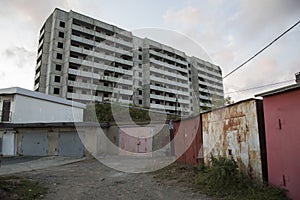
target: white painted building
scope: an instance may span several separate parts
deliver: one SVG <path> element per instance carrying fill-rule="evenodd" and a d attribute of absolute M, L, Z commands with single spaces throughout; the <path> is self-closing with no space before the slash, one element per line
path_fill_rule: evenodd
<path fill-rule="evenodd" d="M 0 122 L 21 123 L 31 123 L 62 122 L 79 122 L 83 121 L 83 113 L 86 106 L 80 103 L 71 101 L 61 98 L 37 92 L 32 91 L 25 89 L 17 87 L 12 88 L 0 89 Z"/>
<path fill-rule="evenodd" d="M 0 89 L 0 123 L 24 124 L 31 123 L 43 123 L 66 122 L 83 122 L 83 113 L 86 106 L 83 104 L 77 102 L 73 102 L 65 99 L 40 93 L 17 87 L 11 87 L 13 88 Z M 16 132 L 12 130 L 6 130 L 4 131 L 0 131 L 0 154 L 7 156 L 15 155 L 16 151 Z"/>

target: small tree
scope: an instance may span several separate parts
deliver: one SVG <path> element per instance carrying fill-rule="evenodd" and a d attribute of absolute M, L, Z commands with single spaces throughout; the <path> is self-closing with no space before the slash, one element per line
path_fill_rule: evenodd
<path fill-rule="evenodd" d="M 228 96 L 225 98 L 225 105 L 229 105 L 234 103 L 234 100 L 233 102 L 232 97 Z"/>

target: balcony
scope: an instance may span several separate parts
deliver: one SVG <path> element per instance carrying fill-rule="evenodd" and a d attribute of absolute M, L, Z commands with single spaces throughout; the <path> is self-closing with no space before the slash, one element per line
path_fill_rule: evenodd
<path fill-rule="evenodd" d="M 39 72 L 35 74 L 34 80 L 35 80 L 40 77 L 41 72 L 39 70 Z"/>
<path fill-rule="evenodd" d="M 221 78 L 222 77 L 221 74 L 216 72 L 212 70 L 208 70 L 208 69 L 202 67 L 198 67 L 198 68 L 200 71 L 200 73 L 203 73 L 204 72 L 210 75 L 213 75 Z"/>
<path fill-rule="evenodd" d="M 86 34 L 94 35 L 95 31 L 91 29 L 86 28 L 75 24 L 72 24 L 72 29 L 79 31 L 83 33 L 88 33 Z"/>
<path fill-rule="evenodd" d="M 199 81 L 199 84 L 205 85 L 210 87 L 215 88 L 222 90 L 223 90 L 223 87 L 219 86 L 220 85 L 212 84 L 207 82 L 201 81 L 199 79 L 198 83 Z"/>
<path fill-rule="evenodd" d="M 78 47 L 72 46 L 70 47 L 70 51 L 76 52 L 82 54 L 84 54 L 88 56 L 93 56 L 93 51 Z"/>
<path fill-rule="evenodd" d="M 70 69 L 69 67 L 68 72 L 68 73 L 74 75 L 84 77 L 90 78 L 94 78 L 93 73 L 80 70 Z"/>
<path fill-rule="evenodd" d="M 177 59 L 173 57 L 166 55 L 168 54 L 162 54 L 164 53 L 157 52 L 154 50 L 150 49 L 149 52 L 151 54 L 164 58 L 169 60 L 174 61 L 183 65 L 187 65 L 189 64 L 185 61 L 183 61 L 179 59 Z"/>
<path fill-rule="evenodd" d="M 113 87 L 103 86 L 93 84 L 89 83 L 82 83 L 74 81 L 70 81 L 69 79 L 68 83 L 68 86 L 71 86 L 77 88 L 89 89 L 94 91 L 98 90 L 106 92 L 113 92 Z M 93 95 L 88 95 L 91 96 Z"/>
<path fill-rule="evenodd" d="M 175 111 L 176 109 L 176 107 L 174 106 L 162 105 L 158 104 L 150 103 L 150 108 L 157 109 L 166 110 L 170 110 Z M 177 110 L 179 111 L 180 109 L 178 106 Z"/>
<path fill-rule="evenodd" d="M 156 90 L 164 92 L 168 92 L 170 93 L 177 94 L 185 96 L 189 96 L 189 93 L 184 91 L 181 91 L 174 89 L 162 87 L 160 86 L 150 85 L 150 89 Z"/>
<path fill-rule="evenodd" d="M 127 80 L 120 78 L 118 78 L 110 76 L 101 76 L 97 74 L 96 75 L 95 79 L 96 78 L 97 80 L 97 75 L 99 76 L 99 80 L 108 81 L 115 82 L 113 83 L 121 84 L 132 85 L 132 81 L 131 80 Z"/>
<path fill-rule="evenodd" d="M 157 64 L 161 66 L 167 67 L 172 70 L 176 70 L 187 74 L 188 72 L 188 70 L 186 69 L 184 69 L 180 67 L 173 65 L 169 64 L 165 62 L 160 61 L 153 58 L 150 58 L 150 62 Z"/>
<path fill-rule="evenodd" d="M 166 101 L 176 102 L 176 98 L 174 97 L 169 97 L 160 95 L 150 94 L 150 98 L 152 99 L 156 99 Z"/>
<path fill-rule="evenodd" d="M 208 107 L 211 108 L 212 106 L 212 104 L 208 103 L 206 103 L 200 102 L 200 106 L 204 107 Z"/>
<path fill-rule="evenodd" d="M 35 85 L 34 86 L 33 90 L 36 91 L 39 87 L 39 83 L 38 83 Z"/>
<path fill-rule="evenodd" d="M 130 75 L 133 76 L 133 71 L 131 70 L 124 70 L 124 69 L 111 66 L 97 63 L 94 63 L 94 67 L 98 69 L 107 70 L 112 72 L 116 72 L 122 74 Z"/>
<path fill-rule="evenodd" d="M 199 95 L 200 100 L 204 99 L 205 100 L 210 100 L 211 102 L 212 98 L 212 97 L 201 95 Z"/>
<path fill-rule="evenodd" d="M 72 40 L 86 44 L 88 44 L 94 46 L 94 42 L 95 41 L 91 40 L 81 37 L 75 35 L 71 35 L 71 40 Z"/>
<path fill-rule="evenodd" d="M 188 78 L 188 77 L 183 76 L 177 73 L 175 73 L 164 70 L 156 68 L 153 66 L 151 66 L 150 69 L 150 71 L 154 72 L 168 76 L 170 76 L 174 78 L 178 78 L 186 81 Z M 174 71 L 176 70 L 171 70 Z"/>
<path fill-rule="evenodd" d="M 68 91 L 67 95 L 67 99 L 68 98 L 75 100 L 88 101 L 102 101 L 102 98 L 98 96 L 88 95 L 79 94 L 75 93 L 69 93 Z"/>
<path fill-rule="evenodd" d="M 156 81 L 159 82 L 170 85 L 182 87 L 188 90 L 189 85 L 187 84 L 189 83 L 183 84 L 185 83 L 180 83 L 175 81 L 171 81 L 171 80 L 158 77 L 151 75 L 150 76 L 150 80 Z"/>

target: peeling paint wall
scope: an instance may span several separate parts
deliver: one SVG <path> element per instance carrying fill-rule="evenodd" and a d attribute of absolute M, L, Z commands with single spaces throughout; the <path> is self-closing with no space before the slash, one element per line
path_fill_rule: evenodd
<path fill-rule="evenodd" d="M 219 156 L 223 156 L 228 158 L 232 157 L 236 160 L 239 166 L 240 170 L 251 178 L 255 178 L 261 180 L 263 179 L 260 145 L 260 131 L 258 127 L 257 104 L 256 99 L 251 99 L 214 111 L 202 114 L 203 142 L 203 149 L 204 163 L 209 163 L 210 155 Z"/>
<path fill-rule="evenodd" d="M 201 152 L 202 142 L 201 131 L 200 116 L 195 117 L 179 121 L 174 122 L 174 129 L 175 139 L 174 137 L 175 155 L 178 163 L 193 164 L 199 164 L 199 163 L 202 159 L 202 150 Z"/>

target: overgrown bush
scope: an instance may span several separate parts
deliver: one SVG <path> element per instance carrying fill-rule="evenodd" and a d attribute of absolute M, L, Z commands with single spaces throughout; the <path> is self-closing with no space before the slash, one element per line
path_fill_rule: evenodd
<path fill-rule="evenodd" d="M 129 109 L 127 105 L 121 105 L 115 104 L 113 105 L 114 107 L 113 112 L 114 110 L 114 114 L 113 116 L 112 110 L 112 106 L 110 103 L 97 103 L 93 104 L 87 105 L 87 108 L 85 112 L 84 119 L 85 121 L 104 122 L 113 122 L 116 120 L 119 122 L 128 122 L 128 108 L 131 119 L 135 122 L 149 122 L 151 121 L 150 114 L 154 119 L 158 119 L 162 120 L 166 118 L 166 115 L 163 113 L 153 112 L 149 111 L 149 108 L 140 107 L 135 105 L 129 105 Z M 167 116 L 167 120 L 173 118 L 174 118 L 174 116 L 168 115 Z M 117 119 L 113 118 L 117 116 Z"/>
<path fill-rule="evenodd" d="M 198 169 L 198 174 L 196 180 L 196 184 L 201 185 L 201 190 L 210 195 L 215 195 L 221 197 L 225 197 L 225 199 L 275 199 L 287 199 L 284 190 L 272 187 L 254 180 L 251 180 L 239 172 L 237 163 L 234 159 L 230 159 L 222 157 L 216 158 L 212 155 L 208 166 L 200 165 Z"/>

